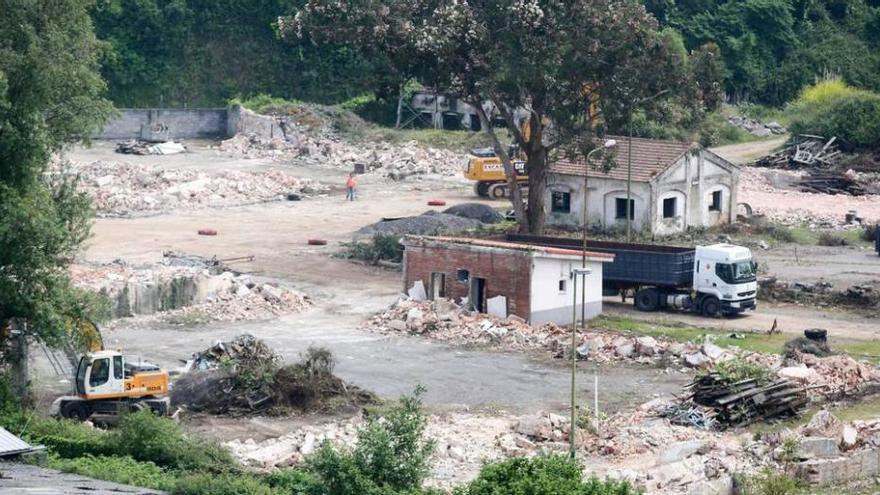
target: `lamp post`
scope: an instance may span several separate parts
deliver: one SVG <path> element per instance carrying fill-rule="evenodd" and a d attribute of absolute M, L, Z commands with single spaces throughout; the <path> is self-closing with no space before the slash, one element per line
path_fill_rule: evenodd
<path fill-rule="evenodd" d="M 575 458 L 576 389 L 577 331 L 577 285 L 579 276 L 582 282 L 581 299 L 581 313 L 582 333 L 586 333 L 586 280 L 591 271 L 586 265 L 588 218 L 587 198 L 588 176 L 590 161 L 594 153 L 611 149 L 617 145 L 616 141 L 608 139 L 601 146 L 589 152 L 586 157 L 586 167 L 584 177 L 583 206 L 583 234 L 582 267 L 573 269 L 570 276 L 573 284 L 573 313 L 570 355 L 571 359 L 570 421 L 569 444 L 570 442 L 570 457 Z"/>

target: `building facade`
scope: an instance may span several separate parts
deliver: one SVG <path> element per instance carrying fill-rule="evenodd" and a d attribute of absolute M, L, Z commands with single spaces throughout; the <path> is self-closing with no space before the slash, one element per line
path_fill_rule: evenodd
<path fill-rule="evenodd" d="M 709 227 L 734 221 L 736 213 L 739 168 L 708 150 L 692 143 L 634 138 L 632 144 L 629 202 L 630 221 L 634 231 L 648 231 L 654 235 L 667 235 L 695 228 Z M 628 137 L 608 137 L 618 142 L 613 151 L 615 167 L 607 173 L 590 168 L 582 161 L 559 160 L 552 164 L 549 172 L 545 207 L 548 214 L 547 224 L 556 226 L 579 227 L 583 225 L 583 207 L 586 200 L 588 225 L 605 230 L 625 229 L 627 216 L 627 187 L 628 165 L 630 156 Z M 586 191 L 584 186 L 586 173 Z"/>
<path fill-rule="evenodd" d="M 533 324 L 550 323 L 566 324 L 571 322 L 574 297 L 572 269 L 581 267 L 582 251 L 551 248 L 490 240 L 441 237 L 410 237 L 404 238 L 404 284 L 407 291 L 421 283 L 429 299 L 446 298 L 461 302 L 474 311 L 492 314 L 499 317 L 517 315 Z M 613 261 L 613 254 L 587 252 L 586 264 L 590 271 L 586 278 L 586 302 L 584 307 L 587 318 L 595 317 L 602 312 L 602 264 Z M 579 276 L 577 290 L 581 292 L 583 281 Z M 581 297 L 579 293 L 577 312 L 581 312 Z"/>

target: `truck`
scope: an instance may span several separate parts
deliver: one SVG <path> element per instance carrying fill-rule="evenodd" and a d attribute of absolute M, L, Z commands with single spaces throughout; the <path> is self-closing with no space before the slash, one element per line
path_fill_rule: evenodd
<path fill-rule="evenodd" d="M 642 311 L 655 311 L 665 308 L 694 312 L 709 317 L 733 315 L 756 309 L 757 283 L 756 272 L 757 266 L 750 250 L 745 247 L 722 243 L 707 246 L 683 247 L 592 241 L 587 241 L 587 251 L 615 254 L 614 262 L 603 264 L 603 289 L 607 295 L 633 290 L 635 307 Z M 579 239 L 513 234 L 506 236 L 509 242 L 578 250 L 583 249 L 583 241 Z"/>

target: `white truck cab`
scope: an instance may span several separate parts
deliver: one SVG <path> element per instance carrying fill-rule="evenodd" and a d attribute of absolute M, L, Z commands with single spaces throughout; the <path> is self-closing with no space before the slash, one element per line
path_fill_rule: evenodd
<path fill-rule="evenodd" d="M 757 267 L 750 250 L 744 247 L 727 244 L 716 244 L 708 246 L 697 246 L 695 251 L 693 288 L 697 295 L 697 302 L 704 314 L 727 314 L 736 313 L 756 309 L 757 277 Z"/>

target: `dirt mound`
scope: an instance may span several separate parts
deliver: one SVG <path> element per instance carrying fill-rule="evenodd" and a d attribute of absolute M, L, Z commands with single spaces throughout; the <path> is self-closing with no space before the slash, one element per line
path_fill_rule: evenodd
<path fill-rule="evenodd" d="M 463 203 L 465 204 L 456 205 L 447 209 L 442 213 L 461 217 L 474 219 L 487 224 L 492 224 L 500 222 L 504 219 L 503 215 L 493 208 L 487 205 L 479 203 Z"/>
<path fill-rule="evenodd" d="M 376 234 L 403 235 L 425 235 L 452 234 L 475 228 L 484 225 L 482 221 L 450 214 L 430 211 L 418 216 L 406 217 L 392 220 L 382 221 L 366 226 L 357 231 L 358 236 L 372 236 Z"/>
<path fill-rule="evenodd" d="M 218 414 L 243 415 L 269 411 L 280 408 L 294 408 L 303 410 L 330 409 L 359 406 L 377 400 L 373 394 L 346 383 L 333 374 L 334 360 L 330 351 L 322 348 L 309 348 L 298 363 L 283 365 L 280 357 L 262 341 L 250 335 L 243 335 L 230 342 L 220 342 L 200 353 L 187 366 L 191 370 L 175 382 L 171 395 L 172 404 L 194 411 Z"/>

